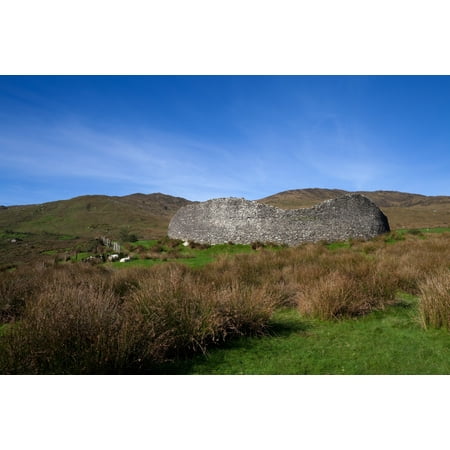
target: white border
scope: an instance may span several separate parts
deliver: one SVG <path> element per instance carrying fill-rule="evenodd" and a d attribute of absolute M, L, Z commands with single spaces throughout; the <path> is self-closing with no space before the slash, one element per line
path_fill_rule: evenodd
<path fill-rule="evenodd" d="M 316 0 L 312 1 L 274 0 L 191 0 L 127 1 L 107 0 L 3 0 L 0 5 L 0 73 L 5 74 L 449 74 L 450 63 L 447 56 L 450 30 L 445 0 L 418 1 L 414 0 Z"/>
<path fill-rule="evenodd" d="M 371 1 L 327 0 L 303 1 L 167 0 L 163 1 L 5 0 L 0 4 L 0 74 L 449 74 L 450 60 L 447 56 L 450 30 L 445 1 Z M 307 448 L 435 448 L 447 442 L 446 415 L 442 408 L 449 403 L 448 377 L 103 377 L 15 377 L 1 376 L 2 394 L 0 420 L 3 428 L 2 445 L 9 449 L 135 448 L 139 447 L 200 449 L 243 448 L 284 448 L 288 445 Z"/>

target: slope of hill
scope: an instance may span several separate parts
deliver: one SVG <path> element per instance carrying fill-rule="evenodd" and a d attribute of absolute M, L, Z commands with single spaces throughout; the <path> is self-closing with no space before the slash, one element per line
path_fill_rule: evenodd
<path fill-rule="evenodd" d="M 0 210 L 0 229 L 18 232 L 39 233 L 44 232 L 89 237 L 104 235 L 114 239 L 118 239 L 120 231 L 124 229 L 143 238 L 157 238 L 165 236 L 167 232 L 167 227 L 171 217 L 181 207 L 191 202 L 183 198 L 175 197 L 159 193 L 153 194 L 134 194 L 122 197 L 113 197 L 102 195 L 92 195 L 77 197 L 72 199 L 33 205 L 7 207 Z"/>
<path fill-rule="evenodd" d="M 450 227 L 450 196 L 429 196 L 391 191 L 376 191 L 372 192 L 358 191 L 358 193 L 366 196 L 374 202 L 388 217 L 391 229 L 406 228 Z M 310 207 L 323 201 L 341 196 L 349 192 L 335 189 L 323 189 L 315 188 L 284 191 L 259 200 L 260 202 L 286 209 Z"/>
<path fill-rule="evenodd" d="M 125 229 L 145 239 L 160 238 L 166 235 L 169 221 L 179 208 L 193 202 L 186 199 L 158 193 L 148 194 L 137 193 L 121 197 L 101 195 L 88 195 L 65 200 L 33 205 L 4 207 L 0 208 L 0 230 L 12 230 L 16 232 L 61 234 L 91 238 L 102 234 L 117 240 L 121 230 Z M 388 218 L 392 229 L 405 228 L 450 227 L 450 196 L 429 196 L 391 191 L 376 191 L 372 192 L 360 191 L 381 208 Z M 264 203 L 286 209 L 310 207 L 325 200 L 335 198 L 349 192 L 344 190 L 315 188 L 284 191 L 259 200 Z"/>

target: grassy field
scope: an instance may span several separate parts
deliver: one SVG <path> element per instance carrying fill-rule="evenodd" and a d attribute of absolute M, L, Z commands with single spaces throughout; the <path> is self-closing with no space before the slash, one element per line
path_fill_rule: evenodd
<path fill-rule="evenodd" d="M 20 268 L 0 273 L 0 360 L 0 373 L 117 373 L 254 374 L 448 374 L 450 357 L 450 235 L 446 230 L 411 230 L 384 235 L 370 241 L 306 244 L 296 248 L 277 248 L 256 244 L 249 246 L 231 245 L 184 247 L 180 242 L 166 239 L 128 243 L 128 250 L 137 258 L 129 263 L 92 264 L 71 262 Z"/>
<path fill-rule="evenodd" d="M 175 366 L 165 368 L 167 373 L 210 374 L 340 374 L 346 375 L 383 374 L 450 374 L 450 338 L 447 330 L 423 330 L 417 318 L 417 298 L 413 301 L 390 307 L 383 311 L 374 312 L 363 317 L 330 322 L 317 320 L 310 320 L 300 315 L 296 309 L 283 309 L 276 312 L 270 322 L 271 330 L 268 336 L 257 338 L 240 338 L 219 349 L 211 349 L 207 356 L 201 356 Z"/>

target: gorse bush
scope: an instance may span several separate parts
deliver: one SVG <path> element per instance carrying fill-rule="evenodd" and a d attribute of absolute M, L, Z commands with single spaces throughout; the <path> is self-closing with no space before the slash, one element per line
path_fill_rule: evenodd
<path fill-rule="evenodd" d="M 82 264 L 64 264 L 26 268 L 0 273 L 0 319 L 3 326 L 0 337 L 0 373 L 151 373 L 161 364 L 199 352 L 204 352 L 211 346 L 241 335 L 260 335 L 266 332 L 273 313 L 279 307 L 296 307 L 302 315 L 326 320 L 360 316 L 396 303 L 399 290 L 420 296 L 419 314 L 424 327 L 449 327 L 450 253 L 450 234 L 428 237 L 406 234 L 404 240 L 388 243 L 381 237 L 368 242 L 353 241 L 351 245 L 330 247 L 325 244 L 308 244 L 295 248 L 272 250 L 259 247 L 254 253 L 231 256 L 222 255 L 200 270 L 173 263 L 162 264 L 147 268 L 128 267 L 120 270 Z"/>

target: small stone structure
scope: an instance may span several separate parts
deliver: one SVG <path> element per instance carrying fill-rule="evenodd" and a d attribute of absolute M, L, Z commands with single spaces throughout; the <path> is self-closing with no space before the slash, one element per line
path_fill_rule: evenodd
<path fill-rule="evenodd" d="M 310 208 L 285 210 L 254 201 L 249 201 L 242 198 L 220 198 L 192 204 L 182 207 L 174 216 L 169 224 L 168 237 L 195 242 L 213 244 L 229 242 L 247 244 L 258 241 L 294 246 L 306 242 L 315 242 L 323 240 L 328 242 L 346 240 L 350 238 L 369 239 L 390 230 L 387 218 L 371 200 L 359 194 L 348 194 L 339 198 L 328 200 Z"/>

